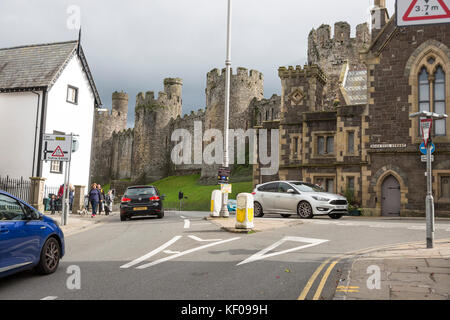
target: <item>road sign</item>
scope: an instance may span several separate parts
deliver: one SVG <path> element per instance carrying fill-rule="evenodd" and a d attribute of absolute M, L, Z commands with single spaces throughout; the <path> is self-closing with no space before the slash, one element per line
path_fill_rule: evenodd
<path fill-rule="evenodd" d="M 232 192 L 232 185 L 230 184 L 221 184 L 221 192 L 224 193 L 231 194 Z"/>
<path fill-rule="evenodd" d="M 71 160 L 72 146 L 72 136 L 62 135 L 44 134 L 43 141 L 44 141 L 43 156 L 43 161 L 57 161 L 68 162 Z"/>
<path fill-rule="evenodd" d="M 420 148 L 420 152 L 424 155 L 427 155 L 427 147 L 426 147 L 424 142 L 422 142 L 422 145 L 421 143 L 419 150 Z M 433 154 L 435 152 L 436 148 L 434 143 L 431 143 L 431 153 Z"/>
<path fill-rule="evenodd" d="M 446 23 L 450 23 L 450 0 L 397 0 L 396 5 L 397 25 L 402 27 L 407 26 L 430 24 Z"/>
<path fill-rule="evenodd" d="M 427 147 L 430 137 L 433 120 L 434 119 L 428 118 L 424 119 L 422 119 L 420 120 L 421 124 L 421 131 L 423 140 L 426 147 Z"/>
<path fill-rule="evenodd" d="M 427 157 L 426 155 L 422 155 L 421 158 L 421 162 L 427 162 Z M 431 161 L 434 162 L 434 155 L 431 155 Z"/>
<path fill-rule="evenodd" d="M 219 184 L 225 183 L 225 184 L 229 183 L 230 177 L 230 173 L 231 173 L 230 169 L 221 167 L 223 168 L 219 168 L 218 174 L 218 178 Z"/>

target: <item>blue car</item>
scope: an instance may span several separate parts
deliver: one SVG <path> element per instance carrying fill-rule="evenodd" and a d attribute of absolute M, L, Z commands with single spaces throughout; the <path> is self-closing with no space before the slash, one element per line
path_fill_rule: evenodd
<path fill-rule="evenodd" d="M 39 213 L 38 211 L 23 201 L 0 189 L 0 278 L 22 271 L 30 269 L 34 269 L 41 274 L 50 274 L 56 271 L 65 249 L 64 236 L 56 221 Z"/>

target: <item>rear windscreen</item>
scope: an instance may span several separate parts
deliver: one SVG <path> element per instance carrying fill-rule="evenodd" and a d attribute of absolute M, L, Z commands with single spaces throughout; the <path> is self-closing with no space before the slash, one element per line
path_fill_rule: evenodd
<path fill-rule="evenodd" d="M 156 191 L 154 188 L 150 187 L 151 188 L 135 188 L 129 189 L 126 191 L 126 195 L 129 196 L 145 195 L 146 196 L 153 196 L 157 195 Z"/>

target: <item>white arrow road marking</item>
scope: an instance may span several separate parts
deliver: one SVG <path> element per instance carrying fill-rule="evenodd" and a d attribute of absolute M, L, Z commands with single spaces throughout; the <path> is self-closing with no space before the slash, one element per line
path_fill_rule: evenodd
<path fill-rule="evenodd" d="M 147 254 L 140 257 L 134 260 L 133 261 L 122 266 L 120 268 L 124 269 L 129 268 L 144 261 L 162 251 L 177 241 L 181 238 L 181 236 L 177 236 L 175 237 L 158 248 L 152 251 Z"/>
<path fill-rule="evenodd" d="M 223 239 L 211 239 L 205 240 L 200 238 L 193 235 L 189 235 L 188 237 L 194 240 L 201 242 L 209 242 L 220 241 Z"/>
<path fill-rule="evenodd" d="M 184 229 L 188 229 L 190 226 L 190 221 L 187 219 L 185 219 L 184 222 Z"/>
<path fill-rule="evenodd" d="M 320 239 L 307 238 L 297 237 L 286 237 L 268 247 L 262 250 L 250 257 L 238 264 L 237 266 L 249 263 L 255 261 L 283 254 L 296 251 L 310 247 L 316 246 L 328 241 L 330 240 Z M 268 254 L 266 253 L 274 249 L 287 241 L 292 241 L 296 242 L 309 243 L 309 244 L 297 247 L 282 251 L 272 253 Z"/>
<path fill-rule="evenodd" d="M 210 247 L 240 239 L 241 238 L 237 237 L 218 242 L 212 243 L 196 248 L 185 251 L 178 254 L 173 255 L 169 257 L 163 258 L 153 262 L 137 267 L 137 269 L 143 269 L 171 260 L 185 255 L 191 253 Z"/>
<path fill-rule="evenodd" d="M 55 296 L 48 296 L 42 299 L 39 300 L 55 300 L 59 297 Z"/>

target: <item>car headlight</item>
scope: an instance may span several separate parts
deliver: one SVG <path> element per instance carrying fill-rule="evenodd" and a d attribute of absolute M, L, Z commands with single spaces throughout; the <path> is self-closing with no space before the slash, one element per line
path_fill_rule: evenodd
<path fill-rule="evenodd" d="M 329 200 L 329 199 L 317 196 L 312 196 L 312 198 L 318 201 L 324 202 L 328 202 Z"/>

